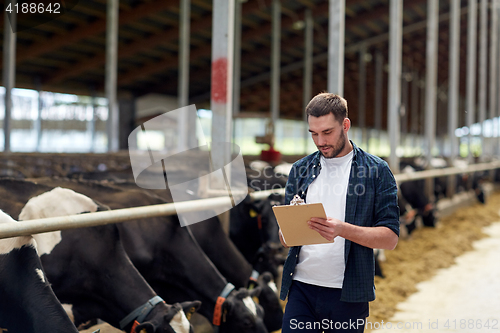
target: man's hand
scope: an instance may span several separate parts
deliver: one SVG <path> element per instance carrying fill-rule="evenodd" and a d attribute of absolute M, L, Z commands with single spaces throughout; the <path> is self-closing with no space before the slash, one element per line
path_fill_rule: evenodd
<path fill-rule="evenodd" d="M 308 222 L 309 228 L 318 232 L 324 238 L 329 241 L 331 241 L 342 233 L 341 232 L 343 222 L 337 219 L 330 217 L 326 218 L 312 217 Z"/>
<path fill-rule="evenodd" d="M 364 227 L 358 226 L 329 217 L 325 219 L 325 218 L 314 217 L 308 221 L 309 227 L 317 232 L 328 241 L 332 241 L 335 237 L 339 236 L 366 247 L 392 250 L 396 247 L 398 240 L 398 236 L 390 229 L 386 227 Z"/>

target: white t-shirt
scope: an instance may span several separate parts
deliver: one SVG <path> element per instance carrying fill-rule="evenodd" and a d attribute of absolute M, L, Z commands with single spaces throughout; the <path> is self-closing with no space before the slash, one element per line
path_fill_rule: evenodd
<path fill-rule="evenodd" d="M 335 238 L 334 243 L 310 245 L 302 246 L 293 279 L 306 283 L 325 287 L 336 288 L 342 288 L 345 268 L 344 247 L 345 243 L 345 239 L 339 236 Z M 344 222 L 345 216 L 346 198 L 349 178 L 353 154 L 353 150 L 350 153 L 342 157 L 328 159 L 321 156 L 321 171 L 318 177 L 311 184 L 308 188 L 306 199 L 306 203 L 322 203 L 324 207 L 326 215 L 340 220 Z"/>

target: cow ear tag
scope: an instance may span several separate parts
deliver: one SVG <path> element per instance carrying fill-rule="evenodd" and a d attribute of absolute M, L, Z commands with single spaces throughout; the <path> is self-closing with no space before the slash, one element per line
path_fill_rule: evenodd
<path fill-rule="evenodd" d="M 258 214 L 255 210 L 251 209 L 250 209 L 249 213 L 250 217 L 255 218 Z"/>
<path fill-rule="evenodd" d="M 190 321 L 193 313 L 196 311 L 195 307 L 191 307 L 188 312 L 188 313 L 185 314 L 187 319 L 189 320 L 187 321 Z"/>

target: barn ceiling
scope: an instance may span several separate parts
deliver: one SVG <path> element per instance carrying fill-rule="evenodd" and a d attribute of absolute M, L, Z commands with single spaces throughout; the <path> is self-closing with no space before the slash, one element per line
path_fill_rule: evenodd
<path fill-rule="evenodd" d="M 76 5 L 65 14 L 54 20 L 27 29 L 21 25 L 17 37 L 16 86 L 51 91 L 76 93 L 89 95 L 93 90 L 102 95 L 104 90 L 106 10 L 106 0 L 72 0 Z M 179 29 L 179 0 L 120 0 L 118 66 L 118 94 L 137 97 L 151 92 L 177 96 Z M 280 117 L 301 119 L 302 97 L 304 34 L 302 23 L 306 9 L 311 8 L 314 19 L 314 51 L 313 94 L 327 90 L 327 70 L 328 0 L 281 0 L 282 16 Z M 356 126 L 357 120 L 359 69 L 359 46 L 366 42 L 368 52 L 366 100 L 367 110 L 367 126 L 373 127 L 375 54 L 380 51 L 387 64 L 389 17 L 389 0 L 346 0 L 345 63 L 345 95 L 350 107 L 350 117 Z M 271 0 L 247 0 L 242 2 L 241 111 L 268 113 L 270 108 L 271 22 Z M 200 106 L 209 106 L 211 65 L 212 0 L 191 0 L 190 81 L 189 89 L 190 101 Z M 404 1 L 403 24 L 405 31 L 403 35 L 403 70 L 411 83 L 425 76 L 426 20 L 427 0 L 422 0 Z M 449 20 L 449 0 L 439 2 L 440 23 L 439 32 L 438 86 L 445 92 L 448 78 Z M 461 1 L 461 96 L 465 95 L 465 67 L 467 34 L 467 1 Z M 410 122 L 412 113 L 420 109 L 412 110 L 410 102 L 407 108 Z M 4 27 L 4 17 L 0 16 L 0 28 Z M 388 123 L 384 112 L 383 124 Z M 385 88 L 387 84 L 387 72 L 384 79 Z M 384 111 L 387 104 L 384 97 Z"/>

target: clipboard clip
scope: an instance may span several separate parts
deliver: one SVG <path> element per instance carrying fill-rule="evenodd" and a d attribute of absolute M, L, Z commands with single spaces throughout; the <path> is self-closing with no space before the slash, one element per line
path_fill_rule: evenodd
<path fill-rule="evenodd" d="M 301 198 L 300 197 L 297 193 L 290 202 L 290 205 L 300 205 L 305 204 L 305 201 Z"/>

